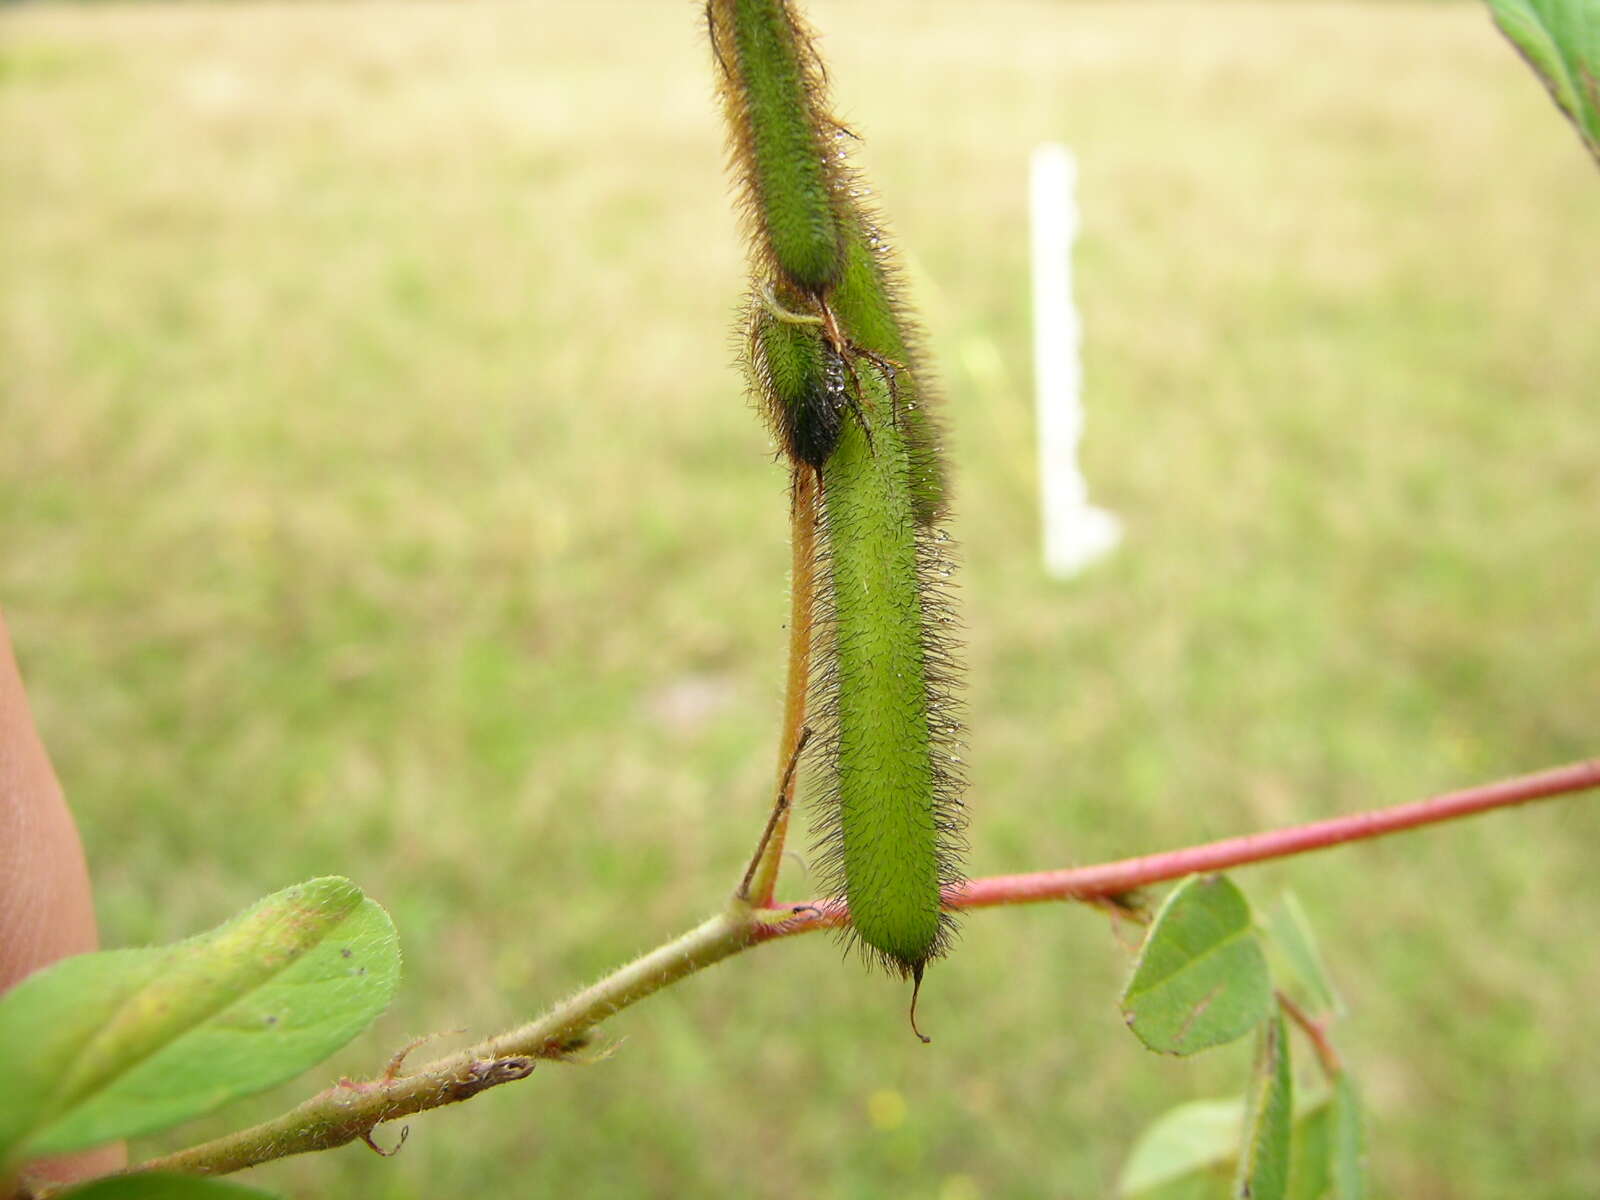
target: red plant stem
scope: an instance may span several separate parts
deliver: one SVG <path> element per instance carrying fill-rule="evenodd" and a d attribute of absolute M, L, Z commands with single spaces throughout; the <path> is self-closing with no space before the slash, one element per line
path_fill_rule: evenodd
<path fill-rule="evenodd" d="M 1600 759 L 1593 759 L 1437 796 L 1425 800 L 1093 866 L 979 878 L 946 892 L 945 905 L 952 910 L 1064 900 L 1084 901 L 1119 896 L 1149 884 L 1281 858 L 1354 841 L 1373 838 L 1519 804 L 1600 787 Z M 840 903 L 816 901 L 796 907 L 797 917 L 759 929 L 755 939 L 763 941 L 844 923 L 849 915 Z"/>
<path fill-rule="evenodd" d="M 1328 1081 L 1334 1081 L 1343 1071 L 1342 1061 L 1328 1036 L 1323 1021 L 1313 1017 L 1281 990 L 1276 990 L 1275 996 L 1284 1013 L 1300 1028 L 1312 1044 L 1322 1070 Z"/>

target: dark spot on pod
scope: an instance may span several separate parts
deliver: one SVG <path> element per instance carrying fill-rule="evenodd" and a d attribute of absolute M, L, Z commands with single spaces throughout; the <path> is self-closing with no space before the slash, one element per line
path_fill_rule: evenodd
<path fill-rule="evenodd" d="M 849 406 L 845 366 L 842 356 L 825 342 L 821 349 L 822 372 L 810 377 L 805 388 L 786 409 L 787 420 L 785 438 L 790 457 L 819 470 L 832 454 L 842 433 L 845 414 Z"/>
<path fill-rule="evenodd" d="M 761 307 L 758 299 L 751 333 L 750 360 L 758 393 L 763 397 L 769 424 L 786 457 L 817 470 L 830 458 L 841 436 L 846 412 L 854 406 L 849 365 L 825 335 L 819 323 L 793 317 L 793 310 L 785 310 L 786 315 Z M 790 293 L 778 297 L 779 304 L 802 306 Z"/>

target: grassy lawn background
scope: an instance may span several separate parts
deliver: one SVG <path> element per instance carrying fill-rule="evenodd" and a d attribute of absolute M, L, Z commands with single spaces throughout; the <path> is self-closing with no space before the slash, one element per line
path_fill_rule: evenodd
<path fill-rule="evenodd" d="M 769 803 L 785 617 L 784 481 L 730 363 L 728 328 L 742 269 L 698 9 L 694 3 L 22 7 L 0 14 L 0 588 L 45 734 L 84 828 L 108 945 L 174 938 L 214 923 L 264 892 L 321 872 L 350 874 L 395 914 L 408 959 L 402 994 L 374 1031 L 314 1076 L 137 1150 L 143 1153 L 266 1115 L 430 1030 L 495 1031 L 703 915 L 734 883 Z M 1404 799 L 1600 752 L 1600 489 L 1594 428 L 1600 381 L 1600 176 L 1478 6 L 815 2 L 838 97 L 906 255 L 948 399 L 968 647 L 974 874 L 1086 862 Z M 905 1028 L 905 991 L 812 938 L 720 966 L 611 1023 L 620 1052 L 421 1119 L 393 1163 L 357 1147 L 256 1173 L 294 1196 L 1106 1197 L 1135 1132 L 1169 1104 L 1239 1088 L 1246 1047 L 1180 1063 L 1144 1053 L 1114 1011 L 1128 950 L 1099 913 L 1056 906 L 976 916 L 923 995 L 924 1049 Z M 1337 1037 L 1367 1086 L 1378 1194 L 1421 1199 L 1600 1195 L 1599 804 L 1576 800 L 1238 875 L 1262 903 L 1291 882 L 1316 920 L 1352 1012 Z M 1065 139 L 1081 157 L 1090 480 L 1129 528 L 1119 555 L 1068 585 L 1041 577 L 1033 503 L 1024 167 L 1033 143 Z"/>

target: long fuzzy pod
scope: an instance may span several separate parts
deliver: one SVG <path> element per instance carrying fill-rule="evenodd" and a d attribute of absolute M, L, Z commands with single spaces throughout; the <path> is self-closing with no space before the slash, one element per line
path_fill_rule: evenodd
<path fill-rule="evenodd" d="M 950 567 L 941 535 L 918 518 L 912 466 L 916 456 L 906 430 L 893 421 L 887 388 L 876 380 L 866 385 L 868 422 L 850 419 L 822 473 L 822 500 L 818 514 L 819 580 L 814 650 L 813 717 L 825 736 L 813 769 L 823 807 L 821 868 L 829 888 L 848 901 L 855 936 L 888 966 L 919 975 L 925 962 L 945 951 L 954 926 L 940 903 L 941 889 L 959 880 L 961 844 L 960 783 L 953 750 L 961 729 L 952 712 L 951 616 L 943 586 Z"/>
<path fill-rule="evenodd" d="M 928 410 L 932 398 L 883 234 L 861 200 L 864 190 L 833 146 L 836 123 L 826 114 L 811 74 L 815 54 L 786 0 L 712 0 L 708 10 L 733 130 L 734 159 L 751 212 L 756 283 L 747 310 L 748 361 L 753 388 L 792 471 L 816 477 L 810 493 L 816 553 L 806 720 L 815 733 L 806 756 L 809 789 L 820 813 L 818 840 L 824 884 L 851 908 L 849 932 L 872 959 L 920 979 L 924 965 L 948 946 L 954 924 L 941 905 L 941 890 L 959 881 L 962 825 L 955 747 L 961 731 L 953 712 L 952 618 L 944 585 L 950 574 L 939 428 Z M 767 175 L 819 182 L 816 192 L 837 245 L 836 264 L 827 279 L 798 277 L 771 237 L 787 218 L 768 211 Z M 810 160 L 770 165 L 761 156 L 780 141 L 757 137 L 754 99 L 783 93 L 783 122 L 800 121 L 808 132 L 781 138 L 781 154 Z M 750 51 L 752 44 L 787 48 L 766 58 Z"/>
<path fill-rule="evenodd" d="M 773 273 L 812 295 L 824 292 L 836 283 L 844 263 L 844 189 L 829 147 L 832 127 L 825 114 L 818 64 L 809 41 L 786 0 L 708 0 L 707 15 L 713 46 L 722 70 L 721 88 L 730 128 L 730 148 L 736 171 L 745 191 L 745 205 Z"/>

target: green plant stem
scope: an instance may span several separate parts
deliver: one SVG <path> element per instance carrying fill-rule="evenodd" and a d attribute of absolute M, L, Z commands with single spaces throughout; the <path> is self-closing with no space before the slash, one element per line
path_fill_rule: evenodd
<path fill-rule="evenodd" d="M 848 917 L 836 907 L 785 906 L 775 912 L 737 900 L 701 925 L 620 968 L 528 1024 L 402 1075 L 403 1051 L 380 1078 L 362 1082 L 343 1080 L 270 1122 L 138 1165 L 136 1171 L 163 1169 L 198 1174 L 224 1174 L 270 1160 L 367 1139 L 378 1123 L 459 1101 L 531 1073 L 537 1061 L 571 1058 L 589 1030 L 610 1016 L 678 980 L 761 943 L 826 928 Z M 960 908 L 1059 900 L 1095 902 L 1138 886 L 1389 834 L 1503 807 L 1600 788 L 1599 758 L 1407 804 L 1098 866 L 974 880 L 946 896 L 950 906 Z M 31 1200 L 45 1193 L 24 1189 L 13 1200 Z"/>
<path fill-rule="evenodd" d="M 281 1157 L 331 1148 L 369 1137 L 376 1124 L 464 1100 L 490 1088 L 529 1075 L 536 1060 L 569 1058 L 588 1030 L 611 1015 L 683 977 L 703 969 L 749 946 L 756 923 L 755 910 L 737 903 L 683 935 L 634 960 L 524 1026 L 402 1075 L 397 1060 L 381 1078 L 363 1082 L 341 1081 L 272 1121 L 140 1164 L 137 1170 L 165 1170 L 205 1175 L 225 1174 Z"/>

